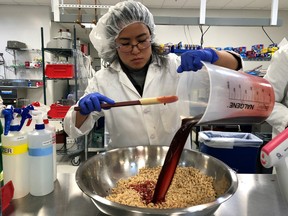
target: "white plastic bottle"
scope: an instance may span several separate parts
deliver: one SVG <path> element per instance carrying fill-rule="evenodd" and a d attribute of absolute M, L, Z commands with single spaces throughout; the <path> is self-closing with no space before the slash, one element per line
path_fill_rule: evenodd
<path fill-rule="evenodd" d="M 18 131 L 19 125 L 19 119 L 14 115 L 14 119 L 9 122 L 8 123 L 5 117 L 5 126 L 4 131 L 5 131 L 2 135 L 2 153 L 3 167 L 4 185 L 11 180 L 13 184 L 14 188 L 14 194 L 13 199 L 21 198 L 29 194 L 29 167 L 28 148 L 27 133 L 22 131 Z M 9 126 L 7 129 L 7 124 Z"/>
<path fill-rule="evenodd" d="M 43 122 L 42 115 L 41 111 L 32 110 L 32 118 L 36 120 L 35 129 L 34 131 L 28 133 L 28 146 L 30 169 L 30 194 L 36 196 L 42 196 L 46 195 L 50 193 L 54 190 L 53 167 L 53 149 L 52 132 L 45 129 L 45 126 Z"/>
<path fill-rule="evenodd" d="M 43 121 L 45 126 L 45 130 L 46 129 L 52 132 L 52 137 L 53 153 L 53 178 L 55 182 L 57 179 L 57 160 L 56 143 L 56 130 L 55 126 L 53 126 L 50 122 L 49 124 L 49 120 L 47 116 L 47 115 L 48 114 L 44 115 Z"/>

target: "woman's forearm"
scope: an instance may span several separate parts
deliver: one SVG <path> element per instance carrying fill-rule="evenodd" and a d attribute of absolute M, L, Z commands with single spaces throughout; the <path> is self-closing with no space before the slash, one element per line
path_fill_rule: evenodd
<path fill-rule="evenodd" d="M 76 111 L 76 119 L 75 126 L 78 128 L 80 128 L 85 121 L 88 117 L 90 115 L 81 115 L 79 111 Z"/>
<path fill-rule="evenodd" d="M 216 51 L 217 54 L 219 58 L 214 64 L 220 66 L 228 68 L 233 70 L 237 70 L 239 67 L 239 63 L 235 56 L 230 53 L 226 51 Z"/>

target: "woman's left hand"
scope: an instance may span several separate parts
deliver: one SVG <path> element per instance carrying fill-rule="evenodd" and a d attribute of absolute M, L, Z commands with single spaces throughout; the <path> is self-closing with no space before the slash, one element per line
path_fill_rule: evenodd
<path fill-rule="evenodd" d="M 208 49 L 196 50 L 194 50 L 188 51 L 182 54 L 181 57 L 181 64 L 178 68 L 177 71 L 178 73 L 182 73 L 184 71 L 195 71 L 200 70 L 203 66 L 202 61 L 213 63 L 217 61 L 219 58 L 215 50 L 210 48 L 206 48 Z"/>

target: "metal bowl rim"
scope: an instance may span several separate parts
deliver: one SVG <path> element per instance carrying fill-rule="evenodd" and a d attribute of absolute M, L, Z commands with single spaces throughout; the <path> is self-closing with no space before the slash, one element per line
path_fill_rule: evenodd
<path fill-rule="evenodd" d="M 81 185 L 79 174 L 81 170 L 85 163 L 81 164 L 76 171 L 75 179 L 78 186 L 87 196 L 94 200 L 95 203 L 99 203 L 98 202 L 107 206 L 113 206 L 113 208 L 121 209 L 126 211 L 133 212 L 137 212 L 145 210 L 144 213 L 149 213 L 164 214 L 178 212 L 176 213 L 186 212 L 186 213 L 204 210 L 208 208 L 215 208 L 229 199 L 234 195 L 238 187 L 238 180 L 236 172 L 223 162 L 215 157 L 193 150 L 187 149 L 182 150 L 185 151 L 192 151 L 198 154 L 200 153 L 206 157 L 211 158 L 226 167 L 231 177 L 231 181 L 232 183 L 225 194 L 220 197 L 218 197 L 212 202 L 207 203 L 193 206 L 184 208 L 170 208 L 164 209 L 135 207 L 122 204 L 115 202 L 110 201 L 96 194 L 90 192 L 85 191 L 86 187 L 82 184 Z M 148 146 L 134 146 L 130 147 L 117 148 L 104 152 L 95 155 L 87 160 L 86 163 L 90 160 L 95 157 L 100 157 L 110 152 L 121 150 L 130 149 L 135 149 L 141 147 L 150 147 Z M 161 147 L 161 148 L 165 147 L 169 148 L 169 146 L 154 145 L 153 147 Z"/>

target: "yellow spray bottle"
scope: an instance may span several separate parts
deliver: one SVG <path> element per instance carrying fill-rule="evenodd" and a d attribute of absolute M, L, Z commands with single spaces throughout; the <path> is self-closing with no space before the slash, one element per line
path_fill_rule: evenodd
<path fill-rule="evenodd" d="M 17 199 L 26 196 L 29 192 L 29 165 L 28 150 L 28 146 L 27 133 L 20 131 L 19 120 L 13 106 L 9 105 L 2 112 L 5 121 L 4 128 L 4 132 L 1 137 L 2 139 L 2 152 L 4 180 L 4 185 L 11 180 L 14 186 L 14 195 L 13 199 Z"/>

